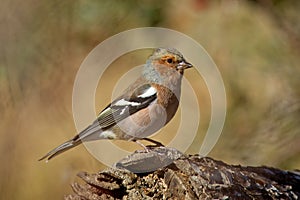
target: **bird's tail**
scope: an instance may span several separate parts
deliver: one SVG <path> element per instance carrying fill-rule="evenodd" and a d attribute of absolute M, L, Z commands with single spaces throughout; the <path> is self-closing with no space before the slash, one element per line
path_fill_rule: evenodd
<path fill-rule="evenodd" d="M 74 137 L 74 138 L 60 145 L 46 154 L 46 155 L 40 158 L 39 161 L 46 159 L 47 159 L 46 162 L 47 162 L 52 158 L 66 151 L 67 150 L 72 148 L 82 143 L 81 139 L 77 136 Z"/>

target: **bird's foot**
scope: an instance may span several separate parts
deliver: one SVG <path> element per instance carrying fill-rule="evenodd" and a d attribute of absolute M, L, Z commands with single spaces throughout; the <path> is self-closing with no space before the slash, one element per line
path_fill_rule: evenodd
<path fill-rule="evenodd" d="M 138 140 L 137 139 L 131 140 L 135 142 L 143 148 L 146 152 L 147 153 L 149 153 L 153 148 L 158 147 L 166 147 L 161 143 L 159 142 L 149 138 L 144 138 L 140 140 L 145 140 L 154 144 L 155 145 L 148 145 L 146 146 Z"/>
<path fill-rule="evenodd" d="M 154 146 L 152 145 L 150 146 L 157 147 L 165 147 L 162 143 L 152 139 L 148 138 L 143 138 L 143 140 L 145 140 L 154 144 L 156 144 Z"/>

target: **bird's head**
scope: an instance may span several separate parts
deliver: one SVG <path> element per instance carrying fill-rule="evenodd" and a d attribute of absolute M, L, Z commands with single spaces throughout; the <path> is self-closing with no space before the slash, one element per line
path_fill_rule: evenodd
<path fill-rule="evenodd" d="M 160 65 L 165 67 L 170 68 L 177 71 L 181 74 L 183 74 L 184 70 L 192 67 L 193 65 L 186 61 L 183 56 L 179 51 L 174 48 L 156 48 L 153 53 L 149 58 L 150 62 L 155 65 Z"/>

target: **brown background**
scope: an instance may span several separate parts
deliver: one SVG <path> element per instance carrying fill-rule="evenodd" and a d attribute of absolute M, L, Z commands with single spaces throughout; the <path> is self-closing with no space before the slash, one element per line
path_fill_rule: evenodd
<path fill-rule="evenodd" d="M 0 128 L 1 139 L 0 144 L 1 163 L 0 168 L 0 199 L 58 199 L 71 191 L 69 184 L 73 181 L 77 172 L 81 170 L 95 172 L 105 167 L 90 155 L 83 147 L 79 147 L 58 157 L 49 163 L 37 162 L 38 158 L 56 145 L 73 136 L 76 132 L 72 116 L 72 90 L 75 77 L 81 63 L 90 51 L 103 40 L 124 30 L 147 26 L 156 26 L 170 28 L 185 33 L 203 45 L 218 66 L 224 80 L 228 99 L 227 116 L 223 132 L 216 146 L 209 155 L 229 163 L 248 165 L 269 165 L 285 169 L 300 168 L 300 120 L 299 83 L 300 21 L 298 12 L 300 5 L 298 1 L 207 1 L 201 0 L 177 1 L 79 1 L 69 0 L 63 1 L 5 0 L 0 3 L 0 109 L 1 113 Z M 99 84 L 96 100 L 97 113 L 110 101 L 112 88 L 120 76 L 132 67 L 145 61 L 150 52 L 149 50 L 126 54 L 112 64 Z M 187 153 L 197 153 L 209 120 L 210 106 L 209 95 L 199 73 L 187 72 L 186 77 L 194 86 L 198 96 L 201 112 L 201 122 L 198 135 Z M 179 115 L 156 137 L 164 142 L 169 141 L 180 120 Z M 121 141 L 121 146 L 128 145 L 133 149 L 138 147 Z"/>

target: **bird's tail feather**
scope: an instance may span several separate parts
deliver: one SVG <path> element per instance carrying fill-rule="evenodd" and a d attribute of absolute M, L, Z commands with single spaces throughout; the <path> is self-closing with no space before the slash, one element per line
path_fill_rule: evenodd
<path fill-rule="evenodd" d="M 52 158 L 62 153 L 67 150 L 72 148 L 82 143 L 83 142 L 79 139 L 81 138 L 76 137 L 60 145 L 46 154 L 46 155 L 40 158 L 39 161 L 43 160 L 47 158 L 46 162 L 47 162 Z"/>

